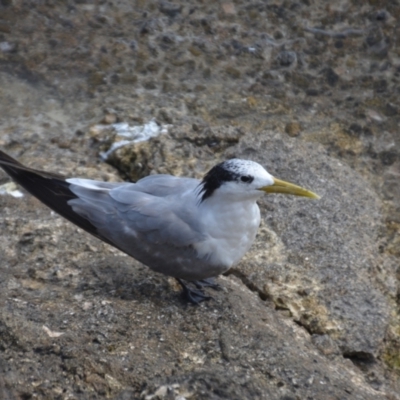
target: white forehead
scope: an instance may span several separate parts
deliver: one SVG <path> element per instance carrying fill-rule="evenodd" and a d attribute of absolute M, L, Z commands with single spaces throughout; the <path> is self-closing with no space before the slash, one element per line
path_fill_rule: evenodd
<path fill-rule="evenodd" d="M 231 159 L 223 162 L 223 167 L 227 170 L 240 175 L 250 175 L 254 177 L 270 177 L 270 175 L 261 165 L 256 162 L 249 160 L 235 159 Z"/>

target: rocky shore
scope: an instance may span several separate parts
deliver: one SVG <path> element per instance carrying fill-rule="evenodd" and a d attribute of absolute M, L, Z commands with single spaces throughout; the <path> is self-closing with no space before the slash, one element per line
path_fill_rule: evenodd
<path fill-rule="evenodd" d="M 135 180 L 152 172 L 200 177 L 219 161 L 233 156 L 257 161 L 275 176 L 308 187 L 323 197 L 317 202 L 278 196 L 265 196 L 261 202 L 262 222 L 256 243 L 239 265 L 217 280 L 225 290 L 211 293 L 214 299 L 195 307 L 184 303 L 174 280 L 153 273 L 141 264 L 74 227 L 24 192 L 23 197 L 0 170 L 0 399 L 283 399 L 400 399 L 400 81 L 399 2 L 345 0 L 336 4 L 316 1 L 127 1 L 51 1 L 1 0 L 0 5 L 0 148 L 30 166 L 60 173 L 110 181 Z M 152 138 L 140 141 L 125 136 L 127 130 L 150 129 Z"/>

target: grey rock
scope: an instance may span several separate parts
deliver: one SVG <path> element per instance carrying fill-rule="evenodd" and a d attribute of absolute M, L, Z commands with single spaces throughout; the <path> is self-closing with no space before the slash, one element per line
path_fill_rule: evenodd
<path fill-rule="evenodd" d="M 378 239 L 382 221 L 382 213 L 380 201 L 362 177 L 335 159 L 328 157 L 323 149 L 288 138 L 284 139 L 272 132 L 263 132 L 261 136 L 241 141 L 235 154 L 243 158 L 251 151 L 258 161 L 270 169 L 273 175 L 311 188 L 323 197 L 319 202 L 307 202 L 293 198 L 271 197 L 263 199 L 265 228 L 273 232 L 274 237 L 279 238 L 279 260 L 268 261 L 269 255 L 268 248 L 263 252 L 261 243 L 256 244 L 255 251 L 248 256 L 248 263 L 238 269 L 265 295 L 280 298 L 296 320 L 312 333 L 329 333 L 335 337 L 344 355 L 351 356 L 376 357 L 383 343 L 389 321 L 388 300 L 381 291 L 376 278 L 376 265 L 378 252 Z M 261 233 L 259 241 L 266 240 Z M 273 262 L 273 269 L 268 266 Z M 264 149 L 259 153 L 258 148 Z"/>
<path fill-rule="evenodd" d="M 231 155 L 258 160 L 279 177 L 310 187 L 325 196 L 320 202 L 271 196 L 262 201 L 263 222 L 257 241 L 247 258 L 227 277 L 219 279 L 226 291 L 214 294 L 215 300 L 198 308 L 186 307 L 180 300 L 174 282 L 148 272 L 146 268 L 80 232 L 26 195 L 22 200 L 0 194 L 0 398 L 152 398 L 182 398 L 349 399 L 399 399 L 400 386 L 399 250 L 400 246 L 398 68 L 398 6 L 394 1 L 381 9 L 373 2 L 346 1 L 326 7 L 324 2 L 294 2 L 284 6 L 256 1 L 228 3 L 187 1 L 153 2 L 120 0 L 119 4 L 89 1 L 51 2 L 51 7 L 26 1 L 1 1 L 0 42 L 12 44 L 14 51 L 1 51 L 0 88 L 0 146 L 29 165 L 70 175 L 109 180 L 121 179 L 112 167 L 98 160 L 98 146 L 89 141 L 88 127 L 108 120 L 109 109 L 118 121 L 144 125 L 154 117 L 173 125 L 168 137 L 130 149 L 114 160 L 124 176 L 137 177 L 147 173 L 162 172 L 199 176 L 218 160 Z M 284 130 L 294 121 L 301 126 L 301 135 L 292 140 Z M 9 179 L 0 172 L 0 186 Z M 138 162 L 126 165 L 132 154 Z"/>

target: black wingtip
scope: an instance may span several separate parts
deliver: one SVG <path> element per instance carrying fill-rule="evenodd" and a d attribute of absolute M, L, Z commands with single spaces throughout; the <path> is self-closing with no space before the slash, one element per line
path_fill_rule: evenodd
<path fill-rule="evenodd" d="M 5 164 L 13 165 L 17 165 L 21 166 L 23 165 L 6 153 L 1 150 L 0 151 L 0 164 L 2 164 L 7 165 Z"/>
<path fill-rule="evenodd" d="M 66 182 L 64 177 L 60 175 L 30 168 L 25 166 L 4 152 L 0 150 L 0 167 L 16 182 L 32 195 L 37 198 L 44 204 L 71 222 L 95 236 L 108 243 L 112 244 L 108 239 L 101 236 L 98 232 L 96 227 L 87 219 L 74 212 L 72 208 L 69 204 L 69 201 L 78 197 L 70 190 L 70 184 Z"/>

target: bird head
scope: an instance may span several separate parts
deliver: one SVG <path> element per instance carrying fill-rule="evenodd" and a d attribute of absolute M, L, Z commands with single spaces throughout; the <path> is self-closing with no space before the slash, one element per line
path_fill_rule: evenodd
<path fill-rule="evenodd" d="M 206 174 L 201 183 L 200 193 L 202 202 L 213 195 L 215 193 L 226 194 L 233 199 L 258 198 L 263 192 L 268 193 L 280 193 L 306 197 L 316 199 L 321 198 L 316 194 L 306 189 L 288 182 L 275 178 L 270 174 L 259 164 L 253 161 L 237 159 L 230 159 L 215 166 Z"/>

